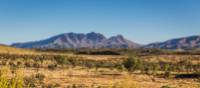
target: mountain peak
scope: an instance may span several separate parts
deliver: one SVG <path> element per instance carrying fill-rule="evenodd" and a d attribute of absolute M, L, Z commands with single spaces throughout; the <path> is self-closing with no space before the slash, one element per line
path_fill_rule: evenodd
<path fill-rule="evenodd" d="M 125 38 L 121 35 L 120 34 L 116 35 L 116 37 L 123 38 Z"/>
<path fill-rule="evenodd" d="M 102 35 L 102 34 L 94 32 L 89 32 L 91 33 L 87 33 L 87 35 Z"/>
<path fill-rule="evenodd" d="M 124 37 L 121 35 L 116 35 L 118 36 L 113 36 L 108 39 L 111 40 L 113 42 L 125 42 L 126 41 Z"/>
<path fill-rule="evenodd" d="M 85 35 L 89 38 L 98 40 L 99 39 L 105 39 L 106 38 L 103 34 L 92 32 Z"/>

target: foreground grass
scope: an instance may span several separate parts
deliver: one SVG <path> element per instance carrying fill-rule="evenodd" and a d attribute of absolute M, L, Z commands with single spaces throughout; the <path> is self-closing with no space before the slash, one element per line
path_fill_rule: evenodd
<path fill-rule="evenodd" d="M 159 78 L 154 76 L 142 74 L 139 74 L 135 73 L 131 74 L 125 71 L 119 72 L 121 71 L 106 69 L 108 68 L 99 68 L 98 70 L 93 68 L 89 69 L 83 67 L 79 67 L 63 69 L 50 70 L 45 68 L 38 68 L 40 69 L 31 68 L 25 69 L 27 68 L 22 68 L 17 70 L 11 69 L 13 68 L 3 67 L 5 68 L 1 68 L 0 84 L 0 88 L 152 88 L 150 87 L 157 88 L 199 88 L 200 83 L 192 79 L 171 79 Z"/>
<path fill-rule="evenodd" d="M 18 70 L 19 71 L 12 71 L 11 75 L 10 72 L 11 72 L 9 68 L 5 67 L 3 67 L 2 69 L 1 67 L 0 74 L 0 88 L 23 88 L 24 84 L 23 77 L 22 73 Z"/>

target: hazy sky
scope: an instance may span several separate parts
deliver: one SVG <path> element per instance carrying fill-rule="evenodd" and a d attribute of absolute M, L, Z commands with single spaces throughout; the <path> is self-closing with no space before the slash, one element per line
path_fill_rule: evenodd
<path fill-rule="evenodd" d="M 113 35 L 120 34 L 131 40 L 142 44 L 146 44 L 152 42 L 162 41 L 173 38 L 185 36 L 198 35 L 200 34 L 200 0 L 0 0 L 0 43 L 10 44 L 14 42 L 22 42 L 34 40 L 38 40 L 62 33 L 73 32 L 81 33 L 96 32 L 102 33 L 108 37 Z"/>

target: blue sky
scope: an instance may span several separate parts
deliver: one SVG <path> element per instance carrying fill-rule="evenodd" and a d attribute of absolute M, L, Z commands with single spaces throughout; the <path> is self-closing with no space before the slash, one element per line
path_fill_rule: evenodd
<path fill-rule="evenodd" d="M 36 40 L 44 39 L 57 34 L 71 32 L 83 33 L 94 32 L 98 32 L 103 34 L 109 37 L 113 35 L 120 34 L 124 35 L 126 38 L 138 43 L 145 44 L 153 42 L 162 41 L 173 38 L 187 36 L 196 35 L 200 34 L 200 0 L 0 0 L 0 43 L 9 44 L 16 42 L 22 42 Z"/>

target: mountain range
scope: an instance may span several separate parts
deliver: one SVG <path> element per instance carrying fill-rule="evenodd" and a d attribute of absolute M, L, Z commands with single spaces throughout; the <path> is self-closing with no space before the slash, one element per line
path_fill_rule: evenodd
<path fill-rule="evenodd" d="M 139 48 L 140 46 L 140 45 L 124 38 L 122 35 L 113 36 L 109 38 L 107 38 L 103 35 L 99 33 L 92 32 L 90 33 L 85 34 L 81 33 L 66 33 L 57 35 L 43 40 L 30 42 L 22 43 L 15 43 L 10 46 L 12 46 L 20 48 L 31 48 L 48 49 L 57 49 L 74 48 Z"/>
<path fill-rule="evenodd" d="M 200 48 L 200 36 L 188 36 L 190 37 L 185 37 L 174 39 L 169 40 L 162 42 L 156 43 L 152 43 L 144 46 L 144 48 L 153 48 L 168 49 L 173 49 L 171 50 L 176 49 L 180 49 L 184 50 L 195 49 Z"/>
<path fill-rule="evenodd" d="M 125 38 L 121 35 L 118 35 L 107 38 L 102 34 L 93 32 L 85 34 L 83 33 L 66 33 L 57 35 L 43 40 L 37 41 L 28 42 L 22 43 L 15 43 L 11 45 L 11 46 L 19 48 L 28 48 L 47 49 L 67 49 L 71 48 L 75 49 L 82 48 L 151 48 L 168 49 L 172 49 L 170 50 L 179 49 L 183 49 L 183 50 L 200 48 L 200 36 L 193 36 L 185 37 L 174 39 L 169 40 L 162 42 L 153 43 L 145 45 L 142 45 L 131 41 Z"/>

